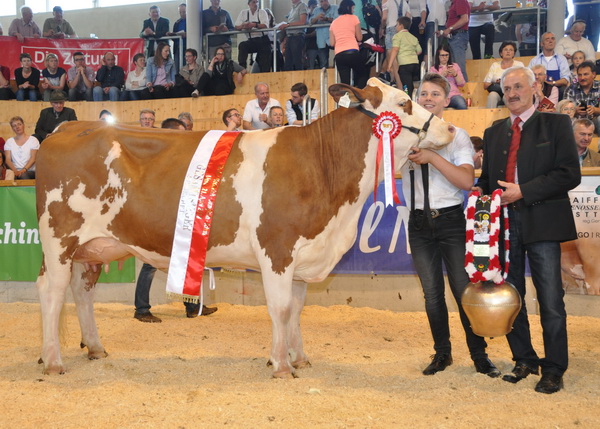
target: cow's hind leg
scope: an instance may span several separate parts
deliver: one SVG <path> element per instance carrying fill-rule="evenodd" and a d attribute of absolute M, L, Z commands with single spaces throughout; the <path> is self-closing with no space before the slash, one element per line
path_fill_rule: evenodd
<path fill-rule="evenodd" d="M 95 272 L 92 270 L 86 271 L 83 265 L 78 263 L 74 263 L 71 283 L 71 287 L 77 311 L 82 336 L 81 345 L 82 348 L 88 346 L 88 359 L 97 359 L 106 357 L 107 355 L 100 341 L 95 320 L 93 307 L 94 303 L 95 286 L 101 272 L 101 266 Z"/>
<path fill-rule="evenodd" d="M 302 281 L 293 281 L 292 286 L 292 303 L 290 321 L 288 325 L 288 333 L 287 337 L 288 341 L 289 353 L 292 365 L 296 368 L 303 368 L 311 365 L 303 349 L 303 343 L 300 325 L 300 318 L 305 302 L 307 288 L 307 284 Z"/>
<path fill-rule="evenodd" d="M 42 320 L 43 341 L 41 357 L 44 366 L 43 371 L 44 374 L 61 374 L 65 372 L 60 353 L 59 324 L 60 314 L 64 303 L 66 291 L 68 285 L 71 277 L 71 263 L 61 264 L 58 258 L 49 258 L 45 255 L 36 284 L 38 290 Z"/>

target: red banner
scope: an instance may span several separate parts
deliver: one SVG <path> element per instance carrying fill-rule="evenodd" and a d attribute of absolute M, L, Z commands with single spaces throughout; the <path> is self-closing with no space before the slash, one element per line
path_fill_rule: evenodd
<path fill-rule="evenodd" d="M 34 66 L 41 70 L 45 68 L 44 62 L 47 54 L 54 53 L 59 57 L 59 66 L 67 70 L 74 65 L 72 58 L 73 53 L 80 51 L 86 55 L 86 64 L 96 71 L 101 67 L 103 55 L 109 50 L 116 55 L 116 64 L 124 68 L 126 72 L 134 69 L 132 62 L 134 54 L 143 53 L 144 43 L 142 38 L 130 39 L 58 39 L 36 38 L 26 38 L 22 44 L 14 37 L 0 36 L 0 52 L 2 52 L 2 65 L 9 67 L 11 72 L 11 78 L 14 78 L 14 69 L 21 67 L 19 57 L 21 53 L 30 53 Z"/>

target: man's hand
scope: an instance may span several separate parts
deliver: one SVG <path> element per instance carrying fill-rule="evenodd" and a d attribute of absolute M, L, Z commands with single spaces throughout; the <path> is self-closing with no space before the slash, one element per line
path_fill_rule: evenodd
<path fill-rule="evenodd" d="M 148 26 L 145 30 L 144 28 L 144 35 L 149 36 L 153 35 L 155 34 L 153 30 L 149 27 Z"/>
<path fill-rule="evenodd" d="M 408 159 L 416 164 L 422 165 L 423 164 L 427 164 L 431 162 L 432 158 L 435 154 L 431 150 L 418 148 L 419 147 L 411 147 L 412 152 L 408 155 Z"/>
<path fill-rule="evenodd" d="M 523 196 L 520 190 L 520 185 L 512 183 L 498 180 L 498 184 L 505 189 L 501 197 L 501 204 L 503 205 L 510 204 L 523 198 Z"/>

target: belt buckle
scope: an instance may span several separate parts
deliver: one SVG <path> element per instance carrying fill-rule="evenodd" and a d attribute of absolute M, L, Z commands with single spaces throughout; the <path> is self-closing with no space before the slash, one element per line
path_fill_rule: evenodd
<path fill-rule="evenodd" d="M 440 214 L 439 210 L 437 209 L 430 209 L 431 218 L 433 219 L 437 218 Z"/>

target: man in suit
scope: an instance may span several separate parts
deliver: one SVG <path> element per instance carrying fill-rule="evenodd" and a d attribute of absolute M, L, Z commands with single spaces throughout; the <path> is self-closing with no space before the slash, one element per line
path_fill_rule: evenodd
<path fill-rule="evenodd" d="M 476 186 L 486 195 L 498 188 L 504 188 L 501 200 L 503 205 L 508 205 L 510 228 L 510 264 L 507 280 L 517 288 L 523 300 L 523 305 L 507 338 L 516 364 L 512 372 L 502 379 L 515 384 L 530 374 L 537 374 L 541 366 L 542 377 L 534 389 L 538 392 L 550 394 L 559 391 L 563 386 L 563 375 L 568 365 L 566 314 L 563 298 L 560 261 L 561 254 L 560 243 L 577 238 L 568 192 L 579 184 L 581 179 L 578 156 L 569 118 L 565 115 L 558 115 L 536 111 L 533 105 L 533 97 L 537 84 L 533 73 L 529 68 L 517 67 L 505 71 L 501 83 L 506 105 L 510 112 L 510 117 L 496 122 L 484 132 L 484 156 L 481 176 Z M 533 283 L 536 289 L 544 340 L 545 357 L 540 359 L 533 348 L 525 303 L 525 254 L 529 261 Z"/>
<path fill-rule="evenodd" d="M 160 16 L 160 7 L 154 5 L 149 8 L 149 19 L 144 20 L 143 28 L 139 36 L 147 40 L 147 58 L 154 56 L 155 44 L 155 40 L 166 36 L 169 31 L 170 24 L 168 19 Z"/>
<path fill-rule="evenodd" d="M 36 124 L 34 136 L 37 138 L 40 143 L 45 139 L 48 134 L 52 133 L 59 124 L 66 121 L 77 121 L 76 112 L 72 109 L 64 106 L 66 99 L 65 95 L 62 91 L 56 90 L 50 95 L 50 102 L 52 107 L 44 109 L 40 112 L 40 116 Z"/>

